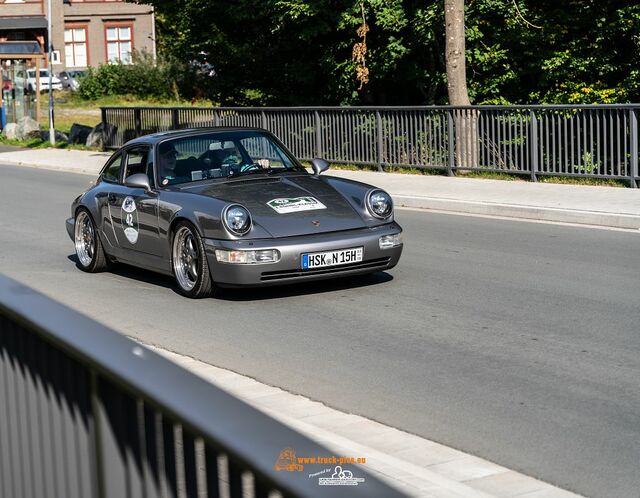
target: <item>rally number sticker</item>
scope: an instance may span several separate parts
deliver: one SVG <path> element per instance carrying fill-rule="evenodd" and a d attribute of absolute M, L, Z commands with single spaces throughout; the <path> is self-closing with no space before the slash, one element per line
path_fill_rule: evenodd
<path fill-rule="evenodd" d="M 139 234 L 139 229 L 138 214 L 135 201 L 131 196 L 127 196 L 124 200 L 122 206 L 122 224 L 126 238 L 131 244 L 135 244 L 137 242 Z"/>
<path fill-rule="evenodd" d="M 266 204 L 280 214 L 284 214 L 305 211 L 326 209 L 325 205 L 315 198 L 310 196 L 303 196 L 305 197 L 289 198 L 280 198 L 271 200 Z"/>

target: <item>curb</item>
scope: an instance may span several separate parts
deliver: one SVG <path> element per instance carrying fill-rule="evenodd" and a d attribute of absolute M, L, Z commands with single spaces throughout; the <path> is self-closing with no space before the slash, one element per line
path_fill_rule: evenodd
<path fill-rule="evenodd" d="M 94 175 L 94 176 L 98 174 L 95 169 L 83 168 L 76 168 L 72 169 L 68 167 L 63 166 L 59 166 L 48 164 L 41 164 L 18 161 L 14 161 L 5 159 L 0 156 L 0 160 L 2 160 L 2 164 L 13 166 L 19 166 L 38 169 L 43 169 L 53 171 L 57 171 L 62 172 L 89 175 Z"/>
<path fill-rule="evenodd" d="M 623 229 L 640 230 L 640 216 L 628 214 L 606 213 L 602 212 L 553 208 L 547 207 L 485 202 L 469 201 L 453 199 L 431 197 L 411 196 L 392 194 L 397 206 L 460 213 L 542 221 L 594 226 Z"/>

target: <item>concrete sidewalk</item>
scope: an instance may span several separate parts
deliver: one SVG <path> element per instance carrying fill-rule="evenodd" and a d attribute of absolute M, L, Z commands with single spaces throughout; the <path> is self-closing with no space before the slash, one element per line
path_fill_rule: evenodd
<path fill-rule="evenodd" d="M 486 215 L 544 221 L 590 225 L 626 229 L 640 229 L 640 193 L 639 189 L 534 183 L 519 181 L 505 181 L 436 176 L 411 175 L 357 171 L 331 170 L 327 174 L 352 179 L 382 187 L 390 193 L 398 206 L 480 215 Z M 20 165 L 95 175 L 100 171 L 110 154 L 101 152 L 51 149 L 35 149 L 0 153 L 0 164 Z"/>

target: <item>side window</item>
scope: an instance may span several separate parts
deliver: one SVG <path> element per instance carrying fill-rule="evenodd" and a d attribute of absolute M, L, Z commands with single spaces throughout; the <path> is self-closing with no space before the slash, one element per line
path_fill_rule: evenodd
<path fill-rule="evenodd" d="M 131 149 L 126 153 L 125 166 L 125 172 L 124 179 L 134 174 L 141 173 L 147 173 L 147 159 L 149 152 L 149 147 L 141 147 L 139 148 Z"/>
<path fill-rule="evenodd" d="M 119 182 L 120 176 L 121 162 L 122 156 L 119 152 L 109 160 L 104 169 L 101 176 L 104 181 L 115 183 Z"/>

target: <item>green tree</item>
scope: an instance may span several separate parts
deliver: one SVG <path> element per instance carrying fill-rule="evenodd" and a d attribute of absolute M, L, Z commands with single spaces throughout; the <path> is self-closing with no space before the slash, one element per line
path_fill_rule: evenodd
<path fill-rule="evenodd" d="M 364 0 L 365 19 L 368 26 L 366 62 L 370 81 L 360 89 L 352 53 L 353 45 L 362 39 L 355 33 L 362 22 L 361 0 L 236 0 L 230 3 L 219 0 L 143 0 L 156 8 L 159 51 L 188 67 L 189 61 L 201 59 L 203 51 L 216 72 L 215 78 L 189 79 L 180 86 L 180 93 L 207 97 L 222 104 L 233 105 L 439 104 L 448 102 L 446 85 L 444 8 L 442 0 Z M 465 25 L 468 93 L 472 103 L 628 102 L 640 100 L 640 6 L 635 0 L 466 0 Z"/>

